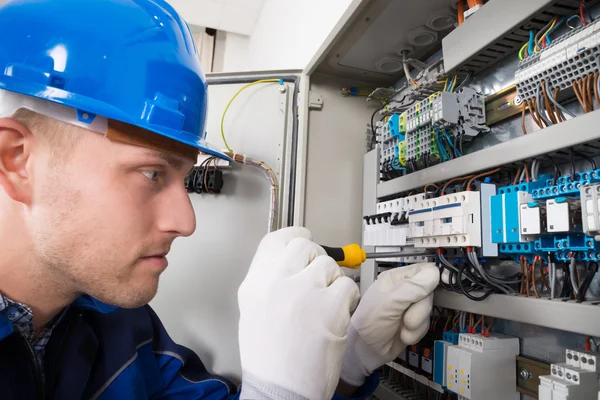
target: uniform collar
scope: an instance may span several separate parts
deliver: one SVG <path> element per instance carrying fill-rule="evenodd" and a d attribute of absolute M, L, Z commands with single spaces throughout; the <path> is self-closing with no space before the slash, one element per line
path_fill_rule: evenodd
<path fill-rule="evenodd" d="M 84 309 L 97 312 L 103 314 L 108 314 L 116 311 L 119 307 L 108 305 L 97 300 L 91 297 L 86 295 L 82 295 L 75 300 L 73 304 L 74 305 Z M 3 314 L 5 313 L 0 313 L 0 340 L 2 340 L 8 336 L 13 333 L 14 329 L 13 325 L 9 319 Z"/>

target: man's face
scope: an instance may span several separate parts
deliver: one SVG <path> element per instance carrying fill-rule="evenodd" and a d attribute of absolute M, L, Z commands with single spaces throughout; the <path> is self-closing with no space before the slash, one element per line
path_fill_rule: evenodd
<path fill-rule="evenodd" d="M 105 303 L 130 308 L 147 304 L 156 294 L 159 276 L 167 266 L 166 256 L 175 237 L 192 235 L 195 228 L 195 216 L 184 186 L 184 178 L 194 163 L 188 158 L 169 152 L 168 140 L 160 139 L 152 145 L 166 151 L 160 151 L 111 140 L 101 135 L 81 129 L 81 137 L 66 157 L 57 158 L 52 151 L 36 148 L 32 162 L 34 185 L 32 205 L 28 216 L 33 245 L 33 251 L 42 268 L 47 268 L 73 290 L 90 295 Z"/>

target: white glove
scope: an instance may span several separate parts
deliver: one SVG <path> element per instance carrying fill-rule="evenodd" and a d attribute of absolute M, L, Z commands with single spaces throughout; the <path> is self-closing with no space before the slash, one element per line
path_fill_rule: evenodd
<path fill-rule="evenodd" d="M 395 359 L 406 346 L 418 343 L 426 333 L 429 327 L 430 314 L 433 302 L 433 291 L 439 283 L 439 270 L 434 263 L 420 263 L 387 271 L 380 274 L 376 282 L 367 290 L 351 320 L 348 335 L 348 342 L 343 362 L 341 377 L 343 381 L 358 388 L 374 370 Z"/>
<path fill-rule="evenodd" d="M 350 278 L 344 277 L 339 267 L 333 259 L 327 256 L 322 248 L 311 241 L 311 234 L 307 229 L 294 227 L 281 230 L 267 235 L 261 242 L 248 273 L 238 292 L 240 315 L 239 336 L 242 370 L 242 386 L 241 399 L 299 399 L 322 400 L 331 398 L 339 381 L 341 365 L 346 345 L 346 336 L 351 314 L 358 302 L 359 294 L 358 287 Z"/>

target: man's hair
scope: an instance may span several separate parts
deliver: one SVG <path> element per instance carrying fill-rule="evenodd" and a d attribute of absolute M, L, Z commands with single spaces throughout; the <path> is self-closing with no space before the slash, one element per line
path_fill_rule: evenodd
<path fill-rule="evenodd" d="M 61 158 L 69 154 L 80 135 L 81 128 L 54 119 L 27 109 L 21 108 L 13 113 L 12 118 L 20 123 L 30 130 L 35 137 L 37 138 L 52 151 L 54 155 Z"/>

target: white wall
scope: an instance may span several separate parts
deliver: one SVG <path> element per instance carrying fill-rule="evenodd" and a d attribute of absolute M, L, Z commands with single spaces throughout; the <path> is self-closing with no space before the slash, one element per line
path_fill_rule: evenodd
<path fill-rule="evenodd" d="M 251 33 L 261 10 L 263 0 L 167 0 L 183 17 L 190 25 L 204 26 L 216 29 L 247 35 Z"/>
<path fill-rule="evenodd" d="M 248 59 L 248 69 L 253 70 L 286 69 L 301 69 L 306 66 L 350 4 L 352 0 L 265 0 L 257 22 L 250 37 Z"/>
<path fill-rule="evenodd" d="M 250 38 L 248 36 L 222 31 L 218 31 L 215 46 L 215 50 L 213 68 L 213 72 L 235 72 L 248 70 L 248 50 Z"/>

